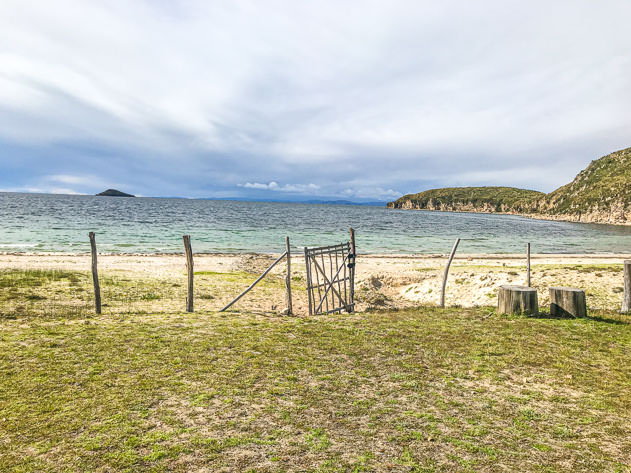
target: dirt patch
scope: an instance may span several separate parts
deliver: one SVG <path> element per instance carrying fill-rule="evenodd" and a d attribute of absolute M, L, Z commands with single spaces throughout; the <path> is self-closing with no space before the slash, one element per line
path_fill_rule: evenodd
<path fill-rule="evenodd" d="M 236 272 L 241 271 L 256 274 L 261 274 L 275 261 L 277 257 L 266 255 L 249 254 L 237 256 L 235 260 L 231 265 L 230 270 Z"/>

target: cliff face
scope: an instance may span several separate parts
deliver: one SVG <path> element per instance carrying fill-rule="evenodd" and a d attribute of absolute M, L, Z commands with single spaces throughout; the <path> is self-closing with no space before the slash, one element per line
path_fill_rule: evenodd
<path fill-rule="evenodd" d="M 512 213 L 516 212 L 513 208 L 504 204 L 497 205 L 493 205 L 489 203 L 484 203 L 478 204 L 471 202 L 444 202 L 437 199 L 430 199 L 426 205 L 422 206 L 411 200 L 407 200 L 401 203 L 390 203 L 386 206 L 390 208 L 396 208 L 410 210 L 424 210 L 439 211 L 462 212 L 497 213 Z"/>
<path fill-rule="evenodd" d="M 427 210 L 519 214 L 545 219 L 614 224 L 631 224 L 631 147 L 611 154 L 592 162 L 585 170 L 581 171 L 572 182 L 546 195 L 540 192 L 506 187 L 471 187 L 435 189 L 415 194 L 406 195 L 396 201 L 388 203 L 388 208 Z"/>
<path fill-rule="evenodd" d="M 427 210 L 473 212 L 498 213 L 515 213 L 534 210 L 538 200 L 544 198 L 545 194 L 535 191 L 519 189 L 508 187 L 462 187 L 460 188 L 447 188 L 430 190 L 417 194 L 406 195 L 395 201 L 388 204 L 388 208 Z"/>

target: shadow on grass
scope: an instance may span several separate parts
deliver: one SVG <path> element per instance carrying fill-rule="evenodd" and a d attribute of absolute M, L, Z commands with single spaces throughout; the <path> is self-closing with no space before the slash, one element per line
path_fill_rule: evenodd
<path fill-rule="evenodd" d="M 547 312 L 541 312 L 536 315 L 527 315 L 528 318 L 559 320 L 587 320 L 597 322 L 607 323 L 617 325 L 631 325 L 631 317 L 626 316 L 623 314 L 617 314 L 597 313 L 583 318 L 579 317 L 565 316 L 554 316 Z"/>

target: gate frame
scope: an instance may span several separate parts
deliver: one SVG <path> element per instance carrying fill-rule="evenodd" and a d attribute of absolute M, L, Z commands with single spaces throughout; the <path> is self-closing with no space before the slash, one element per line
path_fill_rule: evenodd
<path fill-rule="evenodd" d="M 354 230 L 350 228 L 350 242 L 311 248 L 304 247 L 306 269 L 309 315 L 336 313 L 345 310 L 349 313 L 354 312 L 354 290 L 355 268 L 355 240 Z M 330 290 L 333 294 L 331 304 L 335 307 L 336 296 L 341 306 L 329 309 L 329 300 Z M 324 262 L 324 256 L 329 256 L 330 280 Z M 315 268 L 316 284 L 314 284 L 312 270 L 312 263 Z M 338 255 L 341 251 L 343 255 L 341 265 L 338 261 Z M 322 263 L 325 267 L 320 266 L 317 260 L 317 256 L 322 257 Z M 341 282 L 344 282 L 344 297 L 341 293 Z M 318 289 L 319 301 L 316 302 L 315 289 Z M 333 255 L 335 255 L 335 273 L 333 267 Z M 323 277 L 323 283 L 319 282 L 319 275 Z M 343 278 L 339 276 L 343 269 Z M 324 287 L 324 294 L 319 290 Z M 326 303 L 326 310 L 321 310 Z M 345 286 L 348 280 L 349 287 Z M 339 289 L 334 288 L 336 283 Z"/>

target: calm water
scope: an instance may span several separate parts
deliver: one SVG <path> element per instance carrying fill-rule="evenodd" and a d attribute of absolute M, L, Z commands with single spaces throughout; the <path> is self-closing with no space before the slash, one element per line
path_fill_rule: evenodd
<path fill-rule="evenodd" d="M 182 252 L 182 234 L 191 234 L 194 252 L 283 252 L 285 235 L 289 235 L 293 246 L 298 247 L 337 243 L 348 239 L 348 227 L 356 228 L 358 253 L 448 253 L 456 237 L 463 238 L 459 248 L 460 253 L 499 253 L 522 252 L 527 241 L 531 242 L 534 253 L 631 253 L 631 227 L 622 227 L 533 220 L 515 216 L 391 210 L 375 207 L 171 199 L 131 198 L 0 193 L 0 252 L 89 252 L 88 231 L 96 231 L 99 251 L 121 253 Z"/>

